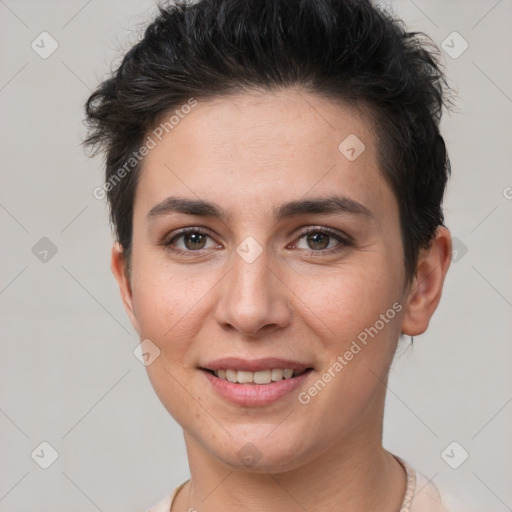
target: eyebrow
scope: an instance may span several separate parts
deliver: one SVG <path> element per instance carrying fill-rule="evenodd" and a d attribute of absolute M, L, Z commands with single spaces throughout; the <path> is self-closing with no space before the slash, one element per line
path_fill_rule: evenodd
<path fill-rule="evenodd" d="M 278 222 L 286 218 L 309 214 L 342 214 L 361 215 L 373 218 L 373 213 L 365 206 L 359 202 L 344 196 L 329 196 L 291 201 L 281 204 L 273 209 L 274 222 Z M 206 217 L 213 217 L 227 223 L 233 216 L 233 212 L 222 207 L 215 203 L 197 199 L 191 199 L 171 196 L 154 206 L 147 214 L 148 220 L 155 217 L 175 213 Z"/>

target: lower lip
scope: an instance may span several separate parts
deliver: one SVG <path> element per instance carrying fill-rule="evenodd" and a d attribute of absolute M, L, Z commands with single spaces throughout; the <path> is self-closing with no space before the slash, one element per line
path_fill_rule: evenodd
<path fill-rule="evenodd" d="M 274 402 L 295 390 L 307 379 L 312 370 L 308 370 L 299 376 L 267 384 L 243 384 L 233 383 L 217 377 L 206 370 L 201 370 L 206 377 L 221 396 L 231 402 L 240 406 L 253 407 L 262 406 Z"/>

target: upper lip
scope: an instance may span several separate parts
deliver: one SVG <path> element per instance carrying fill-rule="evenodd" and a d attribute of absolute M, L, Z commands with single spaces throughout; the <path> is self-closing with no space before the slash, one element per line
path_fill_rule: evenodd
<path fill-rule="evenodd" d="M 292 369 L 298 371 L 302 371 L 312 367 L 311 365 L 292 360 L 276 358 L 266 358 L 250 360 L 234 357 L 226 357 L 206 363 L 202 368 L 210 370 L 228 369 L 257 372 L 258 371 L 273 369 Z"/>

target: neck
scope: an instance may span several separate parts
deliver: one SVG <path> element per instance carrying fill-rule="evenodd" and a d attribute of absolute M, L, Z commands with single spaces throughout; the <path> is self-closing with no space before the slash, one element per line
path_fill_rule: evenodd
<path fill-rule="evenodd" d="M 406 475 L 402 465 L 381 445 L 381 429 L 372 436 L 364 435 L 341 442 L 310 462 L 289 471 L 277 473 L 258 473 L 238 470 L 224 464 L 207 452 L 192 438 L 185 433 L 185 438 L 191 473 L 191 479 L 176 498 L 173 510 L 197 510 L 203 512 L 246 510 L 272 512 L 287 510 L 305 510 L 312 512 L 331 510 L 343 510 L 347 512 L 359 512 L 369 510 L 378 510 L 382 512 L 394 512 L 400 509 L 406 486 Z"/>

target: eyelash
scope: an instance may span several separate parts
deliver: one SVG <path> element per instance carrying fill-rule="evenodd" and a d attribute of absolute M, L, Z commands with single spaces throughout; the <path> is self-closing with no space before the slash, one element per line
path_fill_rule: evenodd
<path fill-rule="evenodd" d="M 333 248 L 314 251 L 306 251 L 306 255 L 315 257 L 324 255 L 336 253 L 342 249 L 353 245 L 353 241 L 347 236 L 344 237 L 337 232 L 329 228 L 323 227 L 312 227 L 302 230 L 298 235 L 297 241 L 309 234 L 323 234 L 335 238 L 339 243 Z M 211 238 L 210 233 L 203 229 L 198 227 L 183 228 L 171 238 L 161 243 L 160 245 L 176 254 L 184 256 L 191 256 L 195 253 L 199 253 L 205 249 L 193 250 L 189 250 L 185 251 L 171 247 L 172 243 L 179 238 L 191 233 L 199 234 L 207 236 Z"/>

